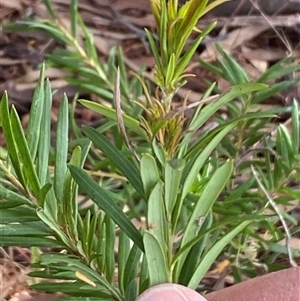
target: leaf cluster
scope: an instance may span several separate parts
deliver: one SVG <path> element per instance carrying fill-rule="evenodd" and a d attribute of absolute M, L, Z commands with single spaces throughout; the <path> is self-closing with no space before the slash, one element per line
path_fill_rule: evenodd
<path fill-rule="evenodd" d="M 300 78 L 284 79 L 291 72 L 297 72 L 300 68 L 299 63 L 291 57 L 287 57 L 272 66 L 255 81 L 269 85 L 266 89 L 238 98 L 233 102 L 227 103 L 227 111 L 229 120 L 237 120 L 237 127 L 222 142 L 216 149 L 214 160 L 219 160 L 223 156 L 235 159 L 235 166 L 232 178 L 224 192 L 223 201 L 215 204 L 214 209 L 220 219 L 244 213 L 250 214 L 260 212 L 266 215 L 265 220 L 248 229 L 248 235 L 240 235 L 234 246 L 230 250 L 234 259 L 240 258 L 243 269 L 239 265 L 234 271 L 237 282 L 242 278 L 242 272 L 252 277 L 255 270 L 260 267 L 266 270 L 272 270 L 277 269 L 275 261 L 282 254 L 292 254 L 296 257 L 300 256 L 296 250 L 288 247 L 289 241 L 283 246 L 281 240 L 285 237 L 300 232 L 296 221 L 289 213 L 284 210 L 285 206 L 295 206 L 299 197 L 299 151 L 300 147 L 299 140 L 300 135 L 299 124 L 299 106 L 297 100 L 294 100 L 291 107 L 262 111 L 259 105 L 262 101 L 299 82 Z M 201 65 L 234 85 L 251 82 L 250 78 L 240 65 L 227 53 L 221 47 L 217 46 L 222 57 L 214 65 L 200 61 Z M 290 125 L 289 130 L 285 124 L 276 125 L 271 127 L 269 121 L 276 118 L 281 113 L 290 114 Z M 290 226 L 290 233 L 277 225 L 281 218 L 285 219 Z M 253 169 L 257 171 L 265 191 L 261 190 L 260 186 L 253 176 Z M 250 245 L 256 245 L 250 257 L 238 255 L 245 253 Z M 229 122 L 220 116 L 216 118 L 220 125 L 225 125 Z M 257 234 L 257 231 L 269 233 L 268 240 Z M 274 201 L 277 207 L 271 206 L 270 199 Z M 267 264 L 258 264 L 264 260 Z M 260 251 L 263 256 L 259 257 Z"/>
<path fill-rule="evenodd" d="M 266 263 L 268 268 L 272 268 L 276 258 L 284 253 L 300 256 L 293 249 L 280 247 L 279 241 L 290 234 L 277 225 L 284 217 L 290 224 L 291 235 L 299 231 L 293 218 L 281 210 L 279 215 L 276 207 L 299 199 L 299 191 L 294 183 L 299 183 L 299 108 L 296 100 L 290 109 L 292 127 L 290 131 L 283 124 L 271 131 L 263 131 L 271 118 L 276 118 L 277 111 L 263 112 L 256 108 L 260 102 L 296 82 L 299 78 L 285 81 L 280 78 L 300 69 L 299 64 L 295 64 L 288 58 L 271 67 L 257 81 L 252 81 L 240 65 L 227 53 L 219 47 L 222 58 L 214 65 L 201 62 L 202 66 L 229 81 L 233 85 L 226 91 L 217 91 L 218 96 L 211 96 L 216 89 L 215 83 L 211 83 L 189 120 L 184 120 L 182 112 L 171 110 L 170 104 L 177 88 L 183 84 L 184 70 L 198 44 L 207 32 L 200 33 L 184 55 L 184 49 L 199 17 L 219 1 L 212 2 L 190 0 L 179 9 L 177 1 L 164 1 L 152 0 L 152 7 L 158 27 L 158 44 L 153 34 L 147 33 L 156 62 L 157 84 L 163 95 L 150 93 L 146 83 L 137 75 L 136 79 L 147 99 L 147 106 L 131 102 L 131 90 L 138 84 L 128 81 L 124 66 L 118 70 L 115 66 L 116 55 L 122 61 L 120 52 L 111 55 L 106 66 L 99 64 L 91 35 L 84 28 L 77 10 L 77 1 L 71 1 L 71 33 L 66 33 L 55 16 L 50 1 L 45 1 L 52 21 L 34 25 L 50 32 L 68 45 L 72 45 L 73 50 L 65 52 L 67 58 L 74 57 L 69 70 L 80 70 L 82 83 L 87 85 L 90 74 L 95 88 L 97 79 L 104 90 L 96 93 L 104 98 L 116 100 L 113 108 L 87 100 L 79 100 L 82 105 L 106 117 L 99 128 L 88 127 L 78 128 L 74 119 L 66 96 L 62 99 L 58 114 L 55 141 L 51 138 L 51 115 L 52 93 L 49 81 L 45 79 L 45 65 L 41 69 L 40 79 L 33 98 L 28 127 L 24 130 L 14 106 L 10 107 L 7 94 L 3 95 L 0 108 L 0 118 L 7 149 L 1 153 L 0 168 L 0 240 L 2 246 L 18 245 L 57 248 L 60 252 L 45 252 L 33 266 L 32 276 L 48 280 L 31 286 L 37 290 L 52 292 L 60 291 L 67 295 L 66 300 L 133 300 L 149 286 L 165 282 L 181 283 L 195 289 L 217 258 L 222 254 L 234 262 L 233 271 L 236 281 L 241 280 L 243 272 L 252 275 L 264 256 L 270 255 Z M 213 116 L 218 123 L 216 127 L 199 135 L 199 131 Z M 78 21 L 84 31 L 85 47 L 78 44 Z M 268 242 L 259 235 L 259 231 L 271 232 L 271 238 Z M 217 112 L 226 106 L 229 118 L 225 119 Z M 116 102 L 126 99 L 121 115 Z M 103 170 L 113 176 L 106 180 Z M 78 199 L 83 197 L 84 209 L 80 205 Z M 68 63 L 65 59 L 60 66 L 65 68 Z M 121 124 L 125 126 L 126 132 L 120 132 Z M 134 226 L 133 217 L 141 226 Z M 86 206 L 86 201 L 92 201 L 92 205 Z M 84 57 L 84 65 L 78 62 Z M 70 141 L 70 131 L 74 138 Z M 256 179 L 253 170 L 259 175 Z"/>

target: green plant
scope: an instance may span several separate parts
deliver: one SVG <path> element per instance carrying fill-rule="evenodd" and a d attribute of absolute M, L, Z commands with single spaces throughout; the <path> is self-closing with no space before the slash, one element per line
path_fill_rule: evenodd
<path fill-rule="evenodd" d="M 295 249 L 289 247 L 291 233 L 294 235 L 300 231 L 296 220 L 283 210 L 284 206 L 295 206 L 300 197 L 297 187 L 300 172 L 299 157 L 299 107 L 296 99 L 290 108 L 276 108 L 269 113 L 289 113 L 291 126 L 289 131 L 285 125 L 269 125 L 269 118 L 260 118 L 267 113 L 262 112 L 259 105 L 262 101 L 287 88 L 300 82 L 300 77 L 294 76 L 290 79 L 281 80 L 288 74 L 292 74 L 300 70 L 300 65 L 294 57 L 288 57 L 275 64 L 259 77 L 255 82 L 266 83 L 269 87 L 265 90 L 242 97 L 237 101 L 228 103 L 227 108 L 229 120 L 238 120 L 236 130 L 223 139 L 222 143 L 217 148 L 219 156 L 226 156 L 230 158 L 235 158 L 236 162 L 232 178 L 225 190 L 223 201 L 215 203 L 214 211 L 219 214 L 218 219 L 226 218 L 226 216 L 237 215 L 243 212 L 251 213 L 260 211 L 269 217 L 247 229 L 247 235 L 242 235 L 234 242 L 234 246 L 230 252 L 236 266 L 234 275 L 237 282 L 241 280 L 243 273 L 249 276 L 255 275 L 257 267 L 272 271 L 284 267 L 287 263 L 277 264 L 276 259 L 284 254 L 288 255 L 287 260 L 291 265 L 295 265 L 293 257 L 299 257 L 299 252 Z M 201 65 L 234 85 L 250 82 L 249 77 L 243 69 L 230 55 L 217 45 L 219 51 L 222 57 L 216 64 L 209 64 L 202 61 Z M 226 120 L 218 117 L 219 124 L 227 124 Z M 240 186 L 236 184 L 243 177 L 247 179 L 242 181 Z M 267 239 L 262 235 L 257 235 L 257 231 L 266 234 Z M 257 181 L 253 175 L 256 171 L 259 175 Z M 286 242 L 282 243 L 283 237 L 288 237 Z M 280 221 L 282 226 L 274 226 Z M 285 227 L 284 219 L 289 226 Z M 244 254 L 248 252 L 249 256 Z"/>
<path fill-rule="evenodd" d="M 146 103 L 134 103 L 145 115 L 135 114 L 129 109 L 122 115 L 121 100 L 128 95 L 121 87 L 128 84 L 125 73 L 113 64 L 97 72 L 97 77 L 102 77 L 106 91 L 115 92 L 108 97 L 114 104 L 113 109 L 85 100 L 79 100 L 83 105 L 107 117 L 100 128 L 83 127 L 78 139 L 68 142 L 70 114 L 67 97 L 62 100 L 58 115 L 56 139 L 53 145 L 50 135 L 50 119 L 52 95 L 49 81 L 44 79 L 44 66 L 33 98 L 28 129 L 24 131 L 14 107 L 9 108 L 7 94 L 3 95 L 0 108 L 1 125 L 6 141 L 7 152 L 2 155 L 0 163 L 1 228 L 0 235 L 2 246 L 16 245 L 57 248 L 62 252 L 44 252 L 33 265 L 32 277 L 48 279 L 33 285 L 33 289 L 51 292 L 64 292 L 67 300 L 133 300 L 148 287 L 163 282 L 178 282 L 195 289 L 212 264 L 223 250 L 230 255 L 241 250 L 248 237 L 258 238 L 254 230 L 260 222 L 271 228 L 273 222 L 278 220 L 277 215 L 266 216 L 263 211 L 267 199 L 257 190 L 258 185 L 252 176 L 239 187 L 235 182 L 240 175 L 249 174 L 251 165 L 258 171 L 264 185 L 269 189 L 286 193 L 290 198 L 298 195 L 294 189 L 284 189 L 284 183 L 294 177 L 299 181 L 299 116 L 296 101 L 293 106 L 293 131 L 291 135 L 282 126 L 276 144 L 277 155 L 284 157 L 285 177 L 274 176 L 273 186 L 268 186 L 273 169 L 280 170 L 282 161 L 276 159 L 272 165 L 271 151 L 266 153 L 268 163 L 264 166 L 247 158 L 240 162 L 242 151 L 241 146 L 246 140 L 250 147 L 262 138 L 263 134 L 250 138 L 260 124 L 275 116 L 274 112 L 249 112 L 249 107 L 264 94 L 269 96 L 271 88 L 262 82 L 273 77 L 277 70 L 254 83 L 245 79 L 244 72 L 231 58 L 224 53 L 225 62 L 239 79 L 232 82 L 233 86 L 214 101 L 203 106 L 214 89 L 214 83 L 209 87 L 191 119 L 185 122 L 183 111 L 173 109 L 172 101 L 177 89 L 185 83 L 185 69 L 200 42 L 213 26 L 204 31 L 186 51 L 184 47 L 198 19 L 210 8 L 223 1 L 217 1 L 207 6 L 208 1 L 191 0 L 179 9 L 177 1 L 152 0 L 152 8 L 157 23 L 158 43 L 149 32 L 146 32 L 156 61 L 156 81 L 158 89 L 154 95 L 139 75 L 137 75 L 146 98 Z M 219 119 L 219 126 L 199 137 L 198 130 L 225 104 L 233 112 L 229 121 Z M 65 42 L 77 47 L 74 39 L 77 19 L 84 28 L 76 9 L 76 1 L 71 4 L 72 35 Z M 43 27 L 65 40 L 60 25 L 36 23 L 35 27 Z M 130 219 L 141 214 L 146 217 L 146 228 L 137 229 Z M 117 173 L 118 179 L 106 179 L 96 173 L 100 168 Z M 84 31 L 91 58 L 96 60 L 91 35 Z M 83 195 L 94 204 L 86 209 L 79 207 L 78 198 Z M 236 217 L 223 207 L 228 205 L 239 210 Z M 269 150 L 273 148 L 273 142 L 266 138 L 264 147 Z M 236 99 L 246 105 L 237 114 Z M 114 78 L 108 85 L 106 72 L 113 72 Z M 240 131 L 236 136 L 234 130 L 241 127 L 250 131 Z M 77 70 L 88 76 L 81 64 Z M 108 129 L 115 139 L 110 139 L 105 134 Z M 261 196 L 262 202 L 256 202 L 257 196 Z M 51 11 L 50 1 L 45 1 Z M 248 198 L 247 205 L 242 200 Z M 129 208 L 125 213 L 125 203 Z M 101 158 L 99 164 L 95 159 Z"/>

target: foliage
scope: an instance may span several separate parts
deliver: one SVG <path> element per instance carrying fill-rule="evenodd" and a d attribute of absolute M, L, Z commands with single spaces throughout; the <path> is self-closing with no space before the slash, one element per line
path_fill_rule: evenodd
<path fill-rule="evenodd" d="M 43 29 L 73 48 L 64 52 L 70 69 L 79 73 L 82 84 L 113 103 L 113 109 L 87 100 L 80 100 L 81 104 L 107 117 L 100 128 L 77 127 L 66 96 L 61 100 L 54 142 L 51 137 L 51 113 L 52 93 L 49 81 L 44 79 L 45 65 L 41 69 L 40 79 L 32 101 L 29 124 L 25 132 L 14 106 L 10 107 L 7 93 L 2 96 L 0 112 L 1 126 L 5 137 L 7 152 L 3 151 L 0 162 L 0 197 L 1 223 L 0 240 L 2 246 L 50 247 L 52 252 L 44 252 L 33 266 L 30 276 L 47 279 L 31 286 L 36 290 L 66 293 L 66 300 L 133 300 L 148 287 L 163 282 L 181 283 L 195 289 L 220 254 L 235 260 L 234 272 L 237 282 L 243 272 L 254 273 L 251 264 L 256 263 L 256 254 L 250 258 L 248 246 L 256 245 L 256 253 L 264 247 L 271 256 L 268 265 L 281 253 L 291 251 L 293 256 L 300 256 L 294 250 L 278 248 L 278 242 L 288 234 L 275 225 L 281 219 L 277 212 L 267 215 L 265 208 L 270 207 L 269 196 L 281 205 L 299 198 L 299 191 L 289 183 L 299 180 L 299 110 L 296 100 L 290 110 L 292 117 L 291 133 L 283 124 L 271 135 L 261 129 L 279 112 L 261 112 L 253 108 L 264 99 L 299 80 L 274 82 L 277 78 L 299 69 L 299 65 L 294 65 L 287 59 L 273 66 L 255 82 L 250 80 L 245 72 L 230 55 L 218 48 L 223 58 L 216 66 L 201 62 L 203 66 L 228 80 L 233 87 L 208 102 L 215 85 L 211 83 L 190 120 L 185 120 L 184 110 L 173 110 L 172 102 L 177 89 L 185 83 L 185 69 L 200 42 L 214 25 L 200 33 L 195 27 L 198 19 L 213 6 L 223 1 L 216 1 L 208 5 L 208 1 L 190 0 L 179 9 L 177 1 L 152 0 L 151 4 L 157 25 L 158 42 L 153 34 L 146 32 L 155 58 L 156 83 L 158 88 L 153 94 L 140 76 L 128 81 L 120 52 L 112 53 L 106 66 L 99 63 L 91 35 L 86 31 L 78 13 L 76 1 L 71 2 L 71 32 L 66 32 L 57 19 L 49 1 L 45 2 L 52 20 L 43 23 L 29 22 L 32 27 Z M 199 130 L 213 115 L 219 123 L 217 127 L 200 135 Z M 77 40 L 77 22 L 83 30 L 86 43 L 84 47 Z M 271 240 L 267 242 L 257 234 L 257 229 L 265 229 L 271 233 Z M 188 49 L 183 49 L 193 30 L 200 34 Z M 217 111 L 224 106 L 228 108 L 229 120 L 223 120 Z M 141 225 L 141 216 L 145 216 L 145 227 L 135 228 L 132 218 L 138 219 Z M 92 199 L 93 205 L 83 208 L 77 200 L 83 196 L 85 202 Z M 131 92 L 141 86 L 147 102 L 137 101 L 141 91 Z M 293 225 L 294 220 L 282 211 L 280 214 Z M 70 128 L 76 132 L 75 139 L 69 141 Z M 59 65 L 57 53 L 48 58 Z M 253 175 L 253 169 L 259 176 L 259 182 Z M 292 227 L 293 234 L 300 229 Z M 107 180 L 104 171 L 111 175 Z M 266 188 L 266 195 L 259 184 Z"/>
<path fill-rule="evenodd" d="M 217 148 L 217 156 L 227 156 L 235 159 L 235 166 L 232 178 L 224 191 L 223 201 L 214 204 L 214 210 L 218 214 L 218 219 L 223 219 L 227 216 L 238 215 L 246 212 L 250 214 L 259 211 L 268 216 L 265 220 L 247 229 L 247 235 L 242 235 L 234 243 L 234 247 L 230 249 L 231 256 L 235 261 L 237 266 L 234 270 L 235 281 L 241 281 L 243 272 L 252 277 L 257 269 L 270 270 L 276 270 L 282 266 L 275 263 L 276 259 L 283 253 L 288 254 L 290 263 L 294 264 L 292 256 L 299 257 L 299 250 L 289 248 L 290 241 L 282 242 L 284 238 L 290 236 L 289 231 L 294 234 L 299 232 L 296 219 L 284 211 L 285 206 L 295 207 L 300 199 L 299 189 L 297 189 L 300 171 L 299 151 L 300 147 L 299 140 L 300 135 L 299 124 L 299 103 L 294 99 L 292 106 L 286 109 L 274 109 L 273 113 L 288 113 L 292 116 L 289 120 L 291 125 L 290 130 L 283 124 L 270 129 L 266 112 L 260 112 L 259 105 L 263 100 L 276 94 L 280 90 L 287 88 L 299 82 L 300 77 L 296 77 L 286 80 L 280 80 L 286 75 L 300 70 L 300 65 L 290 56 L 274 64 L 255 81 L 268 84 L 268 88 L 264 90 L 245 97 L 240 97 L 238 102 L 233 102 L 226 104 L 230 120 L 237 120 L 236 130 L 226 137 Z M 249 77 L 242 68 L 230 55 L 217 45 L 219 51 L 223 58 L 214 65 L 201 61 L 202 66 L 222 77 L 233 85 L 250 82 Z M 266 190 L 267 196 L 260 188 L 253 175 L 253 170 L 256 170 Z M 286 231 L 283 227 L 274 226 L 282 219 L 286 219 L 291 230 Z M 219 117 L 219 123 L 225 125 L 229 122 Z M 257 234 L 258 228 L 261 233 L 270 233 L 265 236 Z M 241 185 L 236 184 L 244 177 Z M 276 208 L 270 203 L 274 200 Z"/>

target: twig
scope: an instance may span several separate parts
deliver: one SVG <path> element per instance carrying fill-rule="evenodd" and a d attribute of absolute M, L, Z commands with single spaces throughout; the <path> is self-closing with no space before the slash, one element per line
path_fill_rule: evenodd
<path fill-rule="evenodd" d="M 262 11 L 257 2 L 258 1 L 252 0 L 250 0 L 252 4 L 260 13 L 265 19 L 270 26 L 274 31 L 285 46 L 289 52 L 290 56 L 291 55 L 293 51 L 292 51 L 291 47 L 287 41 L 279 32 L 275 27 L 274 25 L 268 16 Z"/>
<path fill-rule="evenodd" d="M 259 186 L 267 198 L 269 203 L 271 205 L 278 216 L 281 222 L 283 227 L 286 234 L 285 242 L 285 246 L 288 254 L 290 265 L 293 267 L 298 267 L 298 266 L 293 257 L 292 252 L 290 247 L 291 235 L 289 231 L 288 227 L 281 213 L 279 208 L 278 208 L 276 203 L 269 194 L 265 188 L 260 180 L 256 171 L 253 166 L 254 165 L 251 165 L 251 169 L 254 176 Z"/>
<path fill-rule="evenodd" d="M 296 14 L 286 15 L 272 16 L 268 16 L 268 20 L 270 21 L 269 23 L 264 16 L 255 15 L 251 16 L 234 16 L 229 18 L 227 17 L 217 17 L 217 21 L 216 28 L 224 27 L 226 24 L 227 28 L 236 27 L 257 26 L 262 26 L 268 24 L 271 26 L 270 23 L 275 27 L 288 27 L 292 28 L 297 29 L 296 27 L 300 25 L 300 14 Z M 200 19 L 197 26 L 202 28 L 207 26 L 216 20 L 216 16 L 211 18 Z"/>
<path fill-rule="evenodd" d="M 126 27 L 137 35 L 142 42 L 144 46 L 147 53 L 150 54 L 150 50 L 149 45 L 148 45 L 146 36 L 145 31 L 130 23 L 124 20 L 121 14 L 116 11 L 110 4 L 108 7 L 111 13 L 122 25 Z M 155 39 L 157 39 L 159 38 L 155 35 L 154 34 Z M 107 1 L 110 2 L 109 0 Z"/>
<path fill-rule="evenodd" d="M 140 159 L 138 155 L 131 144 L 126 133 L 126 131 L 123 119 L 121 105 L 120 83 L 120 71 L 119 66 L 117 70 L 117 75 L 115 87 L 114 92 L 114 103 L 116 110 L 118 122 L 118 126 L 120 131 L 124 138 L 125 142 L 127 146 L 131 151 L 137 160 L 140 161 Z"/>
<path fill-rule="evenodd" d="M 236 161 L 235 167 L 238 167 L 241 163 L 245 162 L 245 160 L 249 159 L 250 156 L 251 158 L 251 154 L 258 151 L 262 151 L 264 150 L 269 152 L 273 155 L 278 157 L 279 156 L 276 151 L 269 147 L 262 147 L 259 145 L 257 146 L 255 146 L 246 150 L 245 151 L 242 155 L 240 159 Z"/>

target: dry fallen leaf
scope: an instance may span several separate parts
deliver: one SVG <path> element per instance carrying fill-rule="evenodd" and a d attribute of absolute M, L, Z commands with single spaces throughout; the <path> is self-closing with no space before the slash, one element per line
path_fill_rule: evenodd
<path fill-rule="evenodd" d="M 241 28 L 234 30 L 227 35 L 226 39 L 218 42 L 218 43 L 224 50 L 228 50 L 228 51 L 232 50 L 257 36 L 268 29 L 270 26 L 268 25 L 264 25 L 266 26 L 254 26 Z M 215 43 L 211 43 L 207 44 L 206 49 L 200 56 L 201 59 L 207 61 L 213 61 L 218 57 L 220 56 L 215 46 Z"/>

